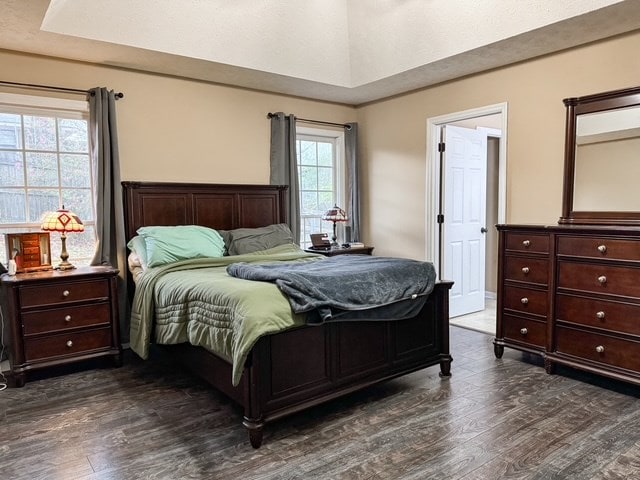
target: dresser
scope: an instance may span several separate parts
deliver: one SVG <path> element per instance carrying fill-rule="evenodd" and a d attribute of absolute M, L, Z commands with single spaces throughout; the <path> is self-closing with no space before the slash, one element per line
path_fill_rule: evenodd
<path fill-rule="evenodd" d="M 5 340 L 8 344 L 10 367 L 10 376 L 16 386 L 23 386 L 30 372 L 102 357 L 111 358 L 116 366 L 121 364 L 116 278 L 118 273 L 115 268 L 101 267 L 85 267 L 64 271 L 53 270 L 2 276 L 2 308 L 5 326 Z"/>
<path fill-rule="evenodd" d="M 542 355 L 548 372 L 553 373 L 556 363 L 635 383 L 640 385 L 640 227 L 584 226 L 565 225 L 549 226 L 499 225 L 499 279 L 497 329 L 494 345 L 496 356 L 501 358 L 505 346 Z"/>

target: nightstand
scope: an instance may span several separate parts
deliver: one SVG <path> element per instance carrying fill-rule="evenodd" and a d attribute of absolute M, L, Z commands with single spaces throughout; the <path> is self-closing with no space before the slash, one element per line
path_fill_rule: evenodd
<path fill-rule="evenodd" d="M 9 350 L 10 375 L 18 388 L 24 385 L 28 372 L 103 357 L 111 357 L 116 366 L 121 365 L 122 353 L 119 334 L 118 303 L 116 281 L 118 270 L 110 267 L 96 266 L 63 271 L 53 270 L 19 274 L 11 276 L 5 274 L 0 277 L 2 288 L 2 305 L 5 327 L 5 342 Z"/>
<path fill-rule="evenodd" d="M 375 248 L 371 246 L 365 246 L 363 247 L 339 248 L 325 249 L 327 250 L 319 249 L 315 249 L 309 248 L 304 250 L 305 252 L 310 253 L 315 253 L 330 257 L 333 256 L 345 254 L 359 254 L 372 255 L 372 252 Z"/>

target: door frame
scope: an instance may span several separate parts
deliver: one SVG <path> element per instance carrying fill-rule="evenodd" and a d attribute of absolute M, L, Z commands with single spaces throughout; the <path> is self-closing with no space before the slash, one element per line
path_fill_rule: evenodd
<path fill-rule="evenodd" d="M 507 143 L 507 120 L 508 106 L 507 102 L 452 113 L 427 119 L 427 146 L 426 150 L 427 156 L 425 212 L 425 224 L 426 228 L 425 237 L 425 259 L 433 263 L 439 277 L 440 241 L 437 219 L 441 193 L 440 188 L 440 182 L 441 176 L 438 145 L 440 141 L 440 128 L 447 124 L 489 115 L 500 114 L 502 122 L 501 129 L 502 133 L 499 138 L 498 173 L 498 223 L 506 223 L 506 179 L 507 169 L 506 165 Z"/>

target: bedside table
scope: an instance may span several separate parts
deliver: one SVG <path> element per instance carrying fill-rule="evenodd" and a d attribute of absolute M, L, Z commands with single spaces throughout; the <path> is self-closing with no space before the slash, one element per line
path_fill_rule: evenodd
<path fill-rule="evenodd" d="M 372 255 L 372 251 L 375 249 L 371 246 L 363 246 L 365 247 L 337 248 L 329 249 L 325 250 L 317 249 L 313 249 L 309 248 L 304 250 L 305 252 L 310 253 L 315 253 L 330 257 L 338 255 L 347 254 L 359 254 Z"/>
<path fill-rule="evenodd" d="M 18 388 L 24 385 L 28 372 L 100 357 L 111 357 L 116 366 L 121 366 L 122 352 L 120 343 L 116 278 L 119 271 L 111 267 L 82 267 L 65 271 L 53 270 L 19 274 L 11 276 L 5 274 L 0 277 L 2 288 L 2 304 L 5 327 L 5 342 L 8 346 L 10 369 L 9 374 Z"/>

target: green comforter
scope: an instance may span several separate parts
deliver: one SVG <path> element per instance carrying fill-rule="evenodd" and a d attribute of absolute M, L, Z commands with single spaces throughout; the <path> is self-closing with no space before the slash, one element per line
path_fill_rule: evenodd
<path fill-rule="evenodd" d="M 294 245 L 285 245 L 252 254 L 213 258 L 192 259 L 148 269 L 141 276 L 138 281 L 132 307 L 130 340 L 132 350 L 144 359 L 148 358 L 150 341 L 160 344 L 174 344 L 186 342 L 197 346 L 201 346 L 231 362 L 233 366 L 232 383 L 238 385 L 248 353 L 261 336 L 305 324 L 304 315 L 294 314 L 286 297 L 273 283 L 246 280 L 230 277 L 226 272 L 226 266 L 239 262 L 268 262 L 322 260 L 321 256 L 306 253 Z"/>

